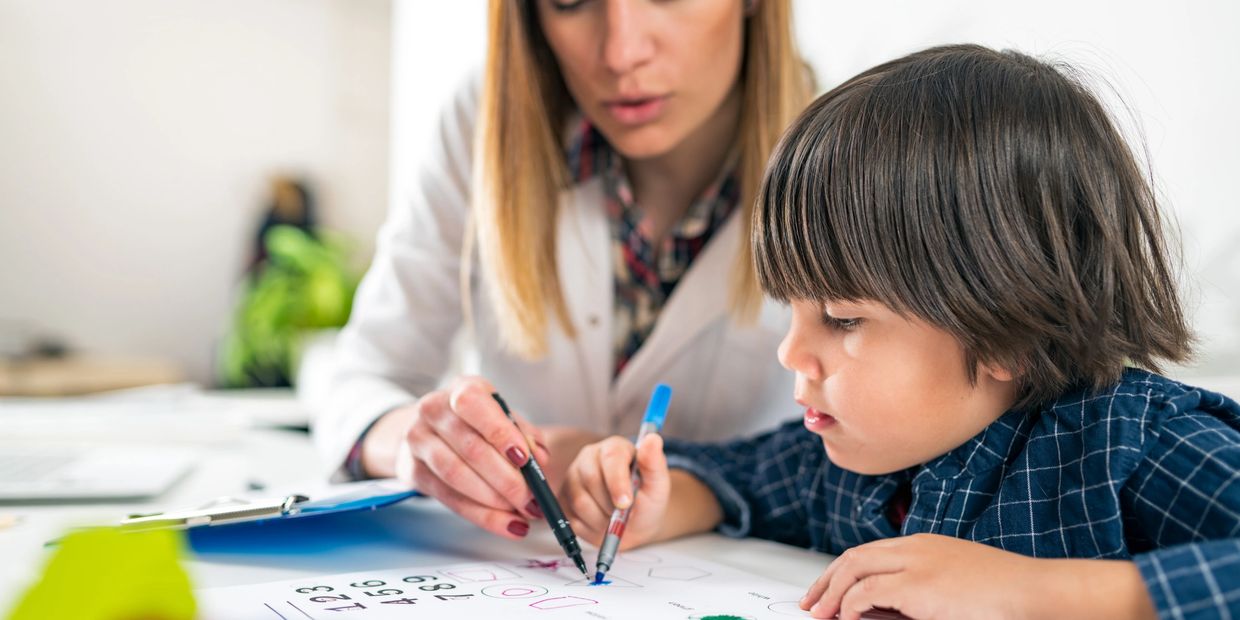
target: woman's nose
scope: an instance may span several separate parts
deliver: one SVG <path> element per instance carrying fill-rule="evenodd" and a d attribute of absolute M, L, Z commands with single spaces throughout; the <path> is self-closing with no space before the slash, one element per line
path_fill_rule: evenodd
<path fill-rule="evenodd" d="M 617 74 L 625 74 L 639 67 L 651 58 L 655 47 L 652 38 L 651 17 L 645 2 L 630 0 L 606 0 L 606 25 L 603 44 L 603 60 L 609 70 Z"/>

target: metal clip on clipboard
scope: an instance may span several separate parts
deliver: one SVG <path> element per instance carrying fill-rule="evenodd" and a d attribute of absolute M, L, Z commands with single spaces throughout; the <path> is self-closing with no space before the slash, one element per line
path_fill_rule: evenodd
<path fill-rule="evenodd" d="M 225 497 L 214 500 L 198 508 L 174 511 L 132 514 L 120 522 L 120 527 L 125 530 L 136 531 L 155 529 L 186 529 L 199 526 L 235 523 L 296 515 L 301 509 L 301 505 L 310 500 L 306 495 L 292 494 L 282 497 L 258 499 L 248 499 Z"/>

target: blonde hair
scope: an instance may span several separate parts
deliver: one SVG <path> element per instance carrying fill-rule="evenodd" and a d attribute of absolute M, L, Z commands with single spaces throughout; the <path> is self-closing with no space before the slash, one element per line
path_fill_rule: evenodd
<path fill-rule="evenodd" d="M 500 332 L 506 349 L 526 359 L 537 359 L 545 354 L 550 314 L 570 338 L 576 337 L 558 277 L 556 234 L 560 195 L 571 183 L 561 135 L 575 106 L 538 24 L 532 0 L 491 0 L 489 8 L 488 49 L 476 131 L 471 224 L 477 235 L 480 261 L 486 272 L 491 302 L 496 304 Z M 792 30 L 790 0 L 758 0 L 745 26 L 745 50 L 741 70 L 741 118 L 738 132 L 741 217 L 745 225 L 731 283 L 731 311 L 736 320 L 752 320 L 762 303 L 748 239 L 754 201 L 768 157 L 784 128 L 796 117 L 811 96 L 813 80 L 796 51 Z"/>

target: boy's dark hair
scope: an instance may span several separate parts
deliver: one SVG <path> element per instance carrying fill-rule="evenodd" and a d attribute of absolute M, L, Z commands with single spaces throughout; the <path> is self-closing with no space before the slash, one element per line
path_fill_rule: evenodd
<path fill-rule="evenodd" d="M 932 48 L 872 68 L 818 98 L 788 129 L 772 156 L 758 196 L 752 237 L 760 284 L 776 300 L 874 300 L 950 332 L 964 347 L 971 381 L 979 361 L 1012 370 L 1020 382 L 1019 409 L 1036 406 L 1079 384 L 1100 387 L 1117 381 L 1126 363 L 1158 370 L 1157 360 L 1184 361 L 1190 354 L 1192 337 L 1183 315 L 1152 187 L 1102 105 L 1083 85 L 1051 65 L 1015 51 L 1000 52 L 971 44 Z"/>

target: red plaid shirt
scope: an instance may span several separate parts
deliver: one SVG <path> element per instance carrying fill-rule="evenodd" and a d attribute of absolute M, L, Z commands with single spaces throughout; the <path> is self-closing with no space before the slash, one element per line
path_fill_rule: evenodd
<path fill-rule="evenodd" d="M 613 378 L 618 375 L 652 332 L 662 308 L 697 255 L 726 220 L 739 202 L 739 186 L 732 157 L 719 176 L 689 208 L 681 219 L 657 245 L 652 238 L 651 224 L 635 201 L 633 191 L 624 171 L 622 159 L 588 121 L 581 120 L 569 143 L 568 162 L 570 172 L 579 183 L 598 175 L 602 178 L 606 202 L 605 207 L 611 224 L 614 273 Z"/>

